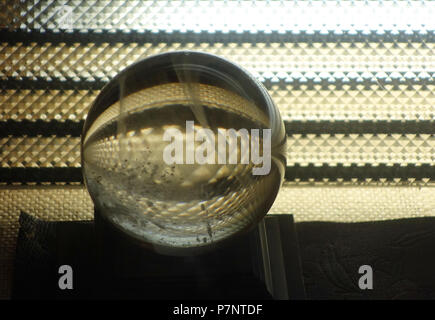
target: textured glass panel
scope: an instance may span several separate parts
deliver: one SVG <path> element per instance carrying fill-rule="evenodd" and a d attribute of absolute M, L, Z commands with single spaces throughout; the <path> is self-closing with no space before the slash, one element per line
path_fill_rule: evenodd
<path fill-rule="evenodd" d="M 303 121 L 317 120 L 322 121 L 357 120 L 368 120 L 372 121 L 385 120 L 426 120 L 431 121 L 435 119 L 435 84 L 430 84 L 425 87 L 416 84 L 410 88 L 407 84 L 396 87 L 387 84 L 382 86 L 375 84 L 369 89 L 362 85 L 351 86 L 346 84 L 338 88 L 332 84 L 328 89 L 319 84 L 314 86 L 302 85 L 297 87 L 288 84 L 283 86 L 277 85 L 270 85 L 268 90 L 279 109 L 284 120 L 290 121 L 294 120 Z M 64 121 L 69 120 L 75 121 L 84 120 L 90 106 L 98 94 L 99 90 L 12 89 L 0 89 L 0 120 L 28 120 L 32 121 L 41 120 L 47 121 L 52 120 Z"/>
<path fill-rule="evenodd" d="M 285 120 L 433 120 L 435 112 L 435 86 L 433 82 L 435 67 L 434 43 L 382 43 L 354 44 L 348 43 L 308 44 L 304 43 L 270 44 L 260 43 L 235 44 L 158 44 L 93 44 L 55 45 L 50 43 L 25 45 L 20 44 L 10 45 L 3 43 L 0 47 L 0 77 L 6 80 L 30 79 L 62 82 L 68 79 L 73 81 L 72 87 L 79 86 L 82 81 L 107 81 L 120 70 L 134 61 L 154 53 L 185 48 L 206 50 L 226 57 L 241 64 L 267 83 L 275 103 L 281 108 Z M 15 119 L 49 119 L 66 120 L 83 119 L 85 111 L 98 92 L 82 90 L 47 90 L 27 88 L 23 90 L 2 90 L 0 95 L 3 105 L 0 116 L 2 120 Z"/>
<path fill-rule="evenodd" d="M 395 164 L 405 165 L 412 164 L 418 165 L 425 164 L 435 165 L 435 135 L 423 134 L 419 135 L 411 134 L 404 135 L 398 134 L 389 135 L 385 134 L 352 134 L 348 135 L 340 134 L 334 135 L 326 134 L 318 135 L 310 134 L 306 135 L 297 134 L 288 136 L 287 166 L 297 165 L 304 166 L 311 164 L 318 166 L 325 164 L 332 166 L 342 165 L 346 167 L 352 164 L 363 165 L 369 164 L 373 166 L 384 164 L 390 165 Z M 18 167 L 48 168 L 55 167 L 80 167 L 80 137 L 57 137 L 10 137 L 0 138 L 1 151 L 0 156 L 0 166 L 5 168 Z M 108 138 L 104 143 L 94 146 L 98 149 L 117 150 L 116 140 Z M 99 161 L 107 161 L 104 157 L 105 153 L 101 152 Z"/>
<path fill-rule="evenodd" d="M 224 33 L 232 31 L 237 32 L 283 32 L 290 31 L 296 33 L 302 32 L 311 33 L 315 32 L 326 33 L 330 32 L 338 34 L 345 32 L 352 34 L 374 32 L 381 34 L 388 32 L 395 33 L 402 31 L 410 33 L 415 31 L 423 33 L 434 29 L 434 3 L 430 1 L 259 1 L 225 1 L 221 0 L 207 1 L 111 1 L 107 0 L 69 1 L 51 1 L 16 1 L 12 4 L 3 5 L 2 23 L 7 23 L 10 28 L 53 30 L 61 29 L 130 30 L 142 31 L 146 30 L 171 32 L 178 31 L 209 32 L 220 31 Z M 15 20 L 7 19 L 9 15 L 17 16 Z"/>
<path fill-rule="evenodd" d="M 1 167 L 5 168 L 14 167 L 31 167 L 35 168 L 42 167 L 80 167 L 80 138 L 62 137 L 12 137 L 0 138 L 1 152 Z"/>
<path fill-rule="evenodd" d="M 184 49 L 205 51 L 225 57 L 239 64 L 250 71 L 261 80 L 292 82 L 296 80 L 302 82 L 311 81 L 315 83 L 321 81 L 334 82 L 338 80 L 345 82 L 353 81 L 357 82 L 386 83 L 394 81 L 401 82 L 411 81 L 416 82 L 433 80 L 435 72 L 435 43 L 395 43 L 391 42 L 357 43 L 350 42 L 329 43 L 316 42 L 312 43 L 188 43 L 157 44 L 147 43 L 117 43 L 113 44 L 105 43 L 70 44 L 32 43 L 25 45 L 19 43 L 12 45 L 5 43 L 0 44 L 0 79 L 20 79 L 24 78 L 49 80 L 54 79 L 63 80 L 67 79 L 80 80 L 102 80 L 106 81 L 114 76 L 125 67 L 142 58 L 158 53 Z"/>
<path fill-rule="evenodd" d="M 401 165 L 412 164 L 418 165 L 424 163 L 435 164 L 435 135 L 405 135 L 395 134 L 391 135 L 381 134 L 376 135 L 370 134 L 359 135 L 355 134 L 347 135 L 335 135 L 323 134 L 318 136 L 314 135 L 306 135 L 308 136 L 296 135 L 290 136 L 287 140 L 288 147 L 287 160 L 287 165 L 292 165 L 299 164 L 302 166 L 310 164 L 318 165 L 327 164 L 331 166 L 335 166 L 339 164 L 346 166 L 353 164 L 361 165 L 366 164 L 374 165 L 385 164 L 391 165 L 396 163 Z"/>
<path fill-rule="evenodd" d="M 409 86 L 405 85 L 394 86 L 389 84 L 382 85 L 374 84 L 368 88 L 361 84 L 356 86 L 344 85 L 338 88 L 332 85 L 326 88 L 320 85 L 309 86 L 302 85 L 295 89 L 292 85 L 283 86 L 273 85 L 269 90 L 275 102 L 279 107 L 284 120 L 327 120 L 331 121 L 338 120 L 368 120 L 372 121 L 383 120 L 435 120 L 435 84 L 430 84 L 425 87 L 418 85 Z"/>
<path fill-rule="evenodd" d="M 269 213 L 294 213 L 296 221 L 339 221 L 343 222 L 372 221 L 435 215 L 435 189 L 433 185 L 427 187 L 413 186 L 380 186 L 375 184 L 338 186 L 303 186 L 286 183 L 280 193 Z"/>
<path fill-rule="evenodd" d="M 46 121 L 51 120 L 57 120 L 62 121 L 69 120 L 76 121 L 85 119 L 89 108 L 100 91 L 84 90 L 60 90 L 38 89 L 34 90 L 30 89 L 13 89 L 11 90 L 5 89 L 0 91 L 0 99 L 2 106 L 0 110 L 0 120 L 42 120 Z"/>

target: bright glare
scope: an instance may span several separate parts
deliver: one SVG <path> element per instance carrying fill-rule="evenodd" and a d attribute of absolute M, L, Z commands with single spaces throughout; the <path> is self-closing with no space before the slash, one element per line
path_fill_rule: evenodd
<path fill-rule="evenodd" d="M 37 22 L 48 27 L 56 28 L 65 21 L 70 21 L 73 29 L 115 29 L 160 32 L 186 31 L 197 32 L 256 32 L 291 32 L 297 34 L 301 32 L 312 33 L 316 32 L 340 34 L 344 32 L 350 34 L 374 32 L 380 34 L 387 32 L 394 34 L 399 32 L 424 34 L 435 29 L 435 1 L 429 1 L 109 1 L 84 1 L 63 3 L 47 1 L 45 6 L 29 8 L 34 14 L 34 20 L 47 20 Z M 67 13 L 68 17 L 60 16 L 59 12 Z"/>

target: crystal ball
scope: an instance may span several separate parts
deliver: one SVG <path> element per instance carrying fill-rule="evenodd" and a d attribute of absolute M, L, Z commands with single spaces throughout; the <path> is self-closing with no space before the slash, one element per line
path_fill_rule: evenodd
<path fill-rule="evenodd" d="M 243 68 L 223 58 L 208 53 L 185 51 L 179 51 L 155 55 L 139 61 L 123 70 L 104 87 L 92 105 L 86 119 L 81 140 L 82 169 L 86 186 L 94 203 L 96 212 L 112 225 L 143 243 L 164 252 L 186 252 L 192 249 L 208 248 L 254 227 L 267 213 L 274 201 L 284 178 L 285 168 L 286 137 L 284 125 L 279 112 L 263 85 Z"/>

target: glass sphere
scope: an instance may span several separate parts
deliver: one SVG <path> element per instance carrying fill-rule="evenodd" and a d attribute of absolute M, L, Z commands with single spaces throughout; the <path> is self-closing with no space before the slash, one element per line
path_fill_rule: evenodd
<path fill-rule="evenodd" d="M 279 112 L 261 83 L 240 67 L 218 56 L 200 52 L 180 51 L 161 54 L 147 58 L 128 67 L 105 86 L 93 104 L 86 119 L 81 140 L 82 166 L 85 183 L 92 198 L 97 212 L 110 223 L 145 244 L 178 253 L 191 249 L 209 247 L 255 226 L 268 211 L 275 199 L 284 178 L 286 142 L 285 129 Z"/>

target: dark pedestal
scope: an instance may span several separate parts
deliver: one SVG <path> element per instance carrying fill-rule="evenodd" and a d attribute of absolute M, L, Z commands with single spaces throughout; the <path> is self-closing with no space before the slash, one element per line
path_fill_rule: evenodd
<path fill-rule="evenodd" d="M 206 253 L 182 257 L 162 255 L 145 248 L 109 225 L 97 220 L 97 228 L 92 221 L 74 222 L 49 222 L 36 219 L 22 212 L 20 219 L 20 229 L 17 246 L 13 294 L 13 299 L 97 299 L 101 298 L 118 299 L 291 299 L 304 299 L 305 295 L 296 234 L 292 215 L 267 216 L 254 230 Z M 73 290 L 59 290 L 59 269 L 60 265 L 70 265 L 73 271 Z"/>

